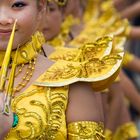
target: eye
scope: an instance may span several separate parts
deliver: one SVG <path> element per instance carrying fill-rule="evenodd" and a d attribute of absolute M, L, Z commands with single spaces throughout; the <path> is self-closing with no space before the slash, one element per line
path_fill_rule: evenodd
<path fill-rule="evenodd" d="M 57 7 L 55 4 L 52 3 L 49 3 L 48 6 L 48 10 L 51 12 L 53 12 L 59 9 Z"/>
<path fill-rule="evenodd" d="M 13 8 L 17 9 L 22 8 L 27 5 L 26 3 L 22 2 L 16 2 L 12 5 L 12 9 Z"/>
<path fill-rule="evenodd" d="M 49 7 L 48 8 L 50 12 L 54 12 L 56 9 L 57 8 L 51 6 Z"/>

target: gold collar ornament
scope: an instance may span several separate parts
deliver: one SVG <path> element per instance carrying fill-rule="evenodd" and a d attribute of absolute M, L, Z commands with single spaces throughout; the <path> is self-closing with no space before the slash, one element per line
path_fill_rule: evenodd
<path fill-rule="evenodd" d="M 31 41 L 28 42 L 20 47 L 18 51 L 18 56 L 17 65 L 24 64 L 29 62 L 29 60 L 32 60 L 35 56 L 38 51 L 39 53 L 39 49 L 40 51 L 42 46 L 45 42 L 45 39 L 43 34 L 42 33 L 37 31 L 31 38 Z M 0 51 L 0 68 L 2 65 L 5 54 L 5 51 Z M 11 59 L 13 62 L 14 56 L 16 51 L 12 51 L 11 55 Z"/>
<path fill-rule="evenodd" d="M 10 106 L 12 97 L 15 92 L 19 92 L 21 89 L 25 87 L 30 80 L 33 74 L 36 59 L 37 55 L 40 51 L 42 46 L 45 42 L 45 38 L 44 38 L 43 34 L 37 31 L 31 38 L 31 41 L 26 43 L 15 51 L 10 52 L 10 50 L 8 50 L 8 55 L 6 55 L 4 51 L 0 52 L 0 66 L 3 67 L 3 60 L 7 61 L 7 57 L 5 60 L 5 56 L 7 56 L 10 61 L 11 58 L 11 70 L 10 74 L 9 79 L 6 78 L 7 77 L 7 70 L 3 71 L 1 71 L 0 75 L 1 75 L 1 80 L 2 82 L 0 86 L 1 88 L 2 86 L 1 91 L 3 91 L 6 89 L 5 99 L 4 104 L 3 114 L 8 115 L 10 114 Z M 25 75 L 19 84 L 14 88 L 14 80 L 17 75 L 22 71 L 22 67 L 27 63 L 29 63 L 29 66 L 27 67 L 27 71 L 25 74 Z M 13 42 L 14 35 L 15 25 L 14 25 L 12 34 L 11 35 L 9 43 L 10 45 L 7 46 L 12 46 Z M 18 66 L 22 65 L 17 74 L 15 73 L 17 64 Z M 7 79 L 8 81 L 8 85 L 5 89 L 5 83 Z M 7 64 L 7 68 L 8 70 L 8 66 Z M 5 78 L 2 78 L 2 77 L 6 77 Z"/>

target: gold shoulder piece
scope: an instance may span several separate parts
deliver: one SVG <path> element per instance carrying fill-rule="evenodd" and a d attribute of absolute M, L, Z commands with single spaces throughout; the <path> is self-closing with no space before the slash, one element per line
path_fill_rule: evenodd
<path fill-rule="evenodd" d="M 107 27 L 105 34 L 109 34 L 117 36 L 119 35 L 124 36 L 126 36 L 126 31 L 129 24 L 128 25 L 128 20 L 124 19 L 125 20 L 120 19 L 116 21 L 112 24 L 112 25 Z"/>
<path fill-rule="evenodd" d="M 96 58 L 86 61 L 81 62 L 77 62 L 63 61 L 65 60 L 58 61 L 45 72 L 35 83 L 35 85 L 48 86 L 52 87 L 56 87 L 63 86 L 71 84 L 75 82 L 81 81 L 86 82 L 91 82 L 95 88 L 95 90 L 97 86 L 97 90 L 98 89 L 103 87 L 104 89 L 110 82 L 110 79 L 115 79 L 117 75 L 116 73 L 119 71 L 123 57 L 123 53 L 118 53 L 120 54 L 113 54 L 106 56 L 101 59 Z M 111 81 L 112 83 L 113 81 L 113 80 Z"/>
<path fill-rule="evenodd" d="M 81 46 L 82 47 L 76 48 L 62 48 L 56 49 L 56 51 L 49 56 L 50 59 L 55 61 L 60 60 L 64 60 L 71 61 L 80 62 L 88 60 L 95 58 L 103 58 L 105 56 L 110 54 L 112 50 L 113 45 L 112 44 L 113 40 L 112 37 L 108 36 L 104 36 L 104 37 L 98 39 L 92 43 L 93 42 L 86 43 Z"/>

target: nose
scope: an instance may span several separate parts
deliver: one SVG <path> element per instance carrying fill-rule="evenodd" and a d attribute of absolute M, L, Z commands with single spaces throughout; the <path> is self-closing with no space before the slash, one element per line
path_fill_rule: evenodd
<path fill-rule="evenodd" d="M 14 19 L 10 16 L 10 12 L 6 11 L 6 10 L 1 8 L 0 11 L 0 25 L 3 26 L 9 25 L 14 23 Z"/>

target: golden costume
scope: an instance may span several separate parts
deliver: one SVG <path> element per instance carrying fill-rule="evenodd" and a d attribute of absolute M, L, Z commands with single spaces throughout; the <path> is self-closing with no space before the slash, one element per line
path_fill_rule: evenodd
<path fill-rule="evenodd" d="M 17 140 L 21 139 L 28 140 L 67 140 L 65 139 L 74 140 L 80 140 L 84 139 L 89 140 L 104 140 L 105 138 L 103 134 L 103 124 L 88 121 L 77 122 L 71 123 L 66 125 L 66 118 L 65 114 L 67 107 L 68 101 L 69 85 L 79 81 L 92 83 L 93 90 L 101 90 L 107 87 L 111 84 L 118 74 L 123 58 L 123 50 L 117 49 L 114 48 L 113 37 L 103 31 L 101 35 L 95 34 L 98 30 L 90 32 L 94 26 L 96 27 L 97 23 L 92 24 L 89 21 L 85 27 L 91 27 L 85 29 L 80 35 L 83 37 L 78 37 L 69 44 L 76 47 L 74 48 L 64 48 L 56 49 L 56 51 L 49 56 L 49 59 L 53 60 L 55 63 L 49 68 L 27 89 L 23 93 L 16 97 L 12 99 L 12 104 L 11 106 L 12 110 L 16 115 L 16 124 L 14 120 L 13 127 L 8 134 L 5 139 L 8 140 Z M 31 45 L 32 50 L 31 49 L 26 51 L 27 48 L 25 46 L 25 52 L 35 53 L 37 49 L 37 45 Z M 40 40 L 32 40 L 31 44 L 34 44 L 34 41 L 37 41 L 36 44 L 41 44 L 37 42 Z M 111 27 L 115 26 L 113 24 L 117 26 L 115 22 L 113 22 Z M 97 39 L 97 35 L 99 37 L 103 35 L 105 36 Z M 91 35 L 89 41 L 88 39 L 89 35 Z M 27 60 L 23 57 L 21 58 L 23 59 Z M 31 56 L 30 59 L 34 59 Z M 103 23 L 101 21 L 100 25 Z M 82 39 L 86 39 L 83 41 Z M 18 61 L 21 62 L 21 60 Z"/>

